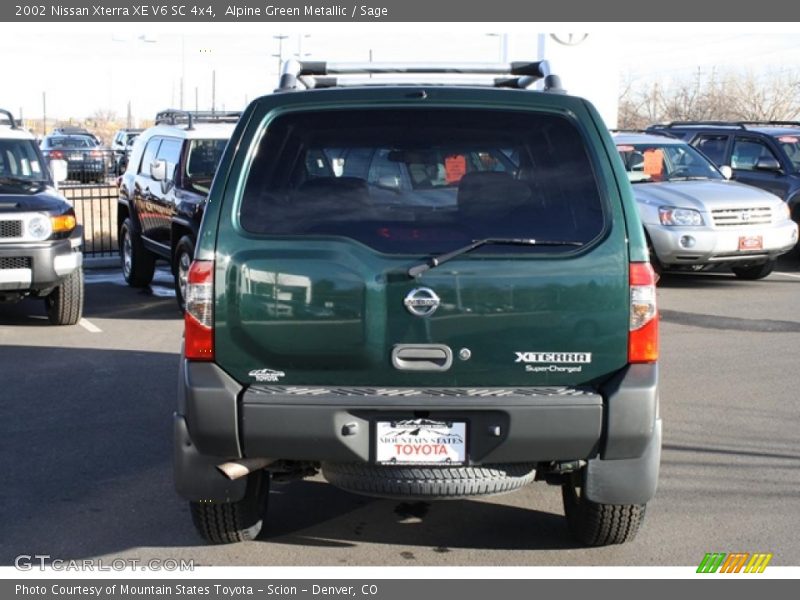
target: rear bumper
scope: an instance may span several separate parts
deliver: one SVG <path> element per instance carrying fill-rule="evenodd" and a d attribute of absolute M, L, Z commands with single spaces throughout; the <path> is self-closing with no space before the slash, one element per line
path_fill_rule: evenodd
<path fill-rule="evenodd" d="M 349 462 L 371 460 L 371 427 L 376 420 L 411 418 L 422 412 L 430 419 L 465 420 L 468 424 L 470 463 L 562 461 L 599 458 L 608 461 L 638 458 L 644 454 L 655 433 L 658 416 L 657 364 L 628 365 L 598 391 L 557 388 L 527 388 L 501 391 L 437 389 L 425 390 L 367 390 L 359 387 L 351 390 L 285 387 L 243 388 L 215 364 L 183 360 L 180 369 L 178 416 L 184 419 L 194 448 L 201 454 L 222 459 L 253 457 L 291 460 Z"/>

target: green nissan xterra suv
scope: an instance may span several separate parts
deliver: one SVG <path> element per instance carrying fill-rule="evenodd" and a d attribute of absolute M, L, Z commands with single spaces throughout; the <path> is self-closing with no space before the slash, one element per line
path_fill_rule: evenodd
<path fill-rule="evenodd" d="M 596 110 L 586 100 L 566 95 L 544 62 L 462 67 L 349 65 L 289 61 L 284 67 L 279 91 L 251 102 L 230 139 L 213 183 L 187 285 L 184 350 L 174 427 L 177 490 L 190 504 L 195 526 L 204 538 L 215 543 L 253 539 L 262 528 L 270 482 L 322 473 L 330 483 L 356 493 L 395 498 L 444 499 L 509 492 L 537 479 L 561 486 L 567 523 L 574 536 L 589 546 L 621 543 L 634 538 L 657 485 L 662 426 L 658 410 L 658 325 L 654 276 L 631 188 L 613 142 Z M 454 74 L 492 78 L 467 84 L 446 80 Z M 384 82 L 393 72 L 401 74 L 401 83 Z M 525 89 L 540 79 L 542 92 Z M 362 76 L 347 83 L 335 75 Z"/>

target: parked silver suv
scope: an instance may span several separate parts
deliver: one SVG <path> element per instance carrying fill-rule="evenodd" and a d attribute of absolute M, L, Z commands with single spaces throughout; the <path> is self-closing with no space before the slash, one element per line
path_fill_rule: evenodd
<path fill-rule="evenodd" d="M 614 139 L 634 190 L 638 208 L 647 236 L 654 268 L 661 270 L 686 268 L 702 270 L 722 265 L 729 266 L 736 276 L 743 279 L 760 279 L 772 273 L 778 256 L 791 250 L 798 240 L 798 226 L 791 220 L 787 204 L 776 196 L 763 190 L 731 181 L 706 158 L 685 142 L 660 136 L 634 133 L 615 133 Z"/>

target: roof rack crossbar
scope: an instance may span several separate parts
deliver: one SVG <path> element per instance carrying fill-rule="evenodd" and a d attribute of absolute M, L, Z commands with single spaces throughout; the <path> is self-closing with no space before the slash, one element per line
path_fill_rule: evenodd
<path fill-rule="evenodd" d="M 411 74 L 430 75 L 489 75 L 506 76 L 495 80 L 495 85 L 502 87 L 526 88 L 539 79 L 545 78 L 545 89 L 556 91 L 560 89 L 560 81 L 558 77 L 551 74 L 548 62 L 544 60 L 532 62 L 515 62 L 499 64 L 477 63 L 438 64 L 420 63 L 339 63 L 319 61 L 300 61 L 292 59 L 285 62 L 283 66 L 278 89 L 282 91 L 297 89 L 301 86 L 307 89 L 327 87 L 336 87 L 341 85 L 338 79 L 330 76 L 345 75 L 407 75 Z"/>
<path fill-rule="evenodd" d="M 155 121 L 156 124 L 166 124 L 175 125 L 183 122 L 187 123 L 187 130 L 194 130 L 194 123 L 223 122 L 238 120 L 242 112 L 234 111 L 191 111 L 179 109 L 165 109 L 157 113 Z"/>
<path fill-rule="evenodd" d="M 10 129 L 20 129 L 16 121 L 11 112 L 5 109 L 0 109 L 0 114 L 5 115 L 10 125 Z"/>

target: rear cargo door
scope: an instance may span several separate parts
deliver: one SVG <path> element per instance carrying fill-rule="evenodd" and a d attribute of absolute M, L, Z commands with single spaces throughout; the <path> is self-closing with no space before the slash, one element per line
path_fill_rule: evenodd
<path fill-rule="evenodd" d="M 568 114 L 513 110 L 384 109 L 291 113 L 271 121 L 253 158 L 236 205 L 223 217 L 217 241 L 215 350 L 217 362 L 243 383 L 269 382 L 290 385 L 391 386 L 519 386 L 584 384 L 613 372 L 626 364 L 629 298 L 626 237 L 615 189 L 599 173 L 600 156 L 592 152 L 586 134 Z"/>

